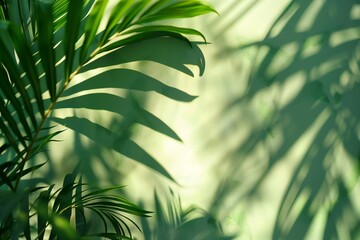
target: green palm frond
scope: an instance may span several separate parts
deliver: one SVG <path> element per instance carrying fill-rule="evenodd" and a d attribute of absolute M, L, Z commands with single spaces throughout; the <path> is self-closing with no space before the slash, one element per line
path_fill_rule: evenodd
<path fill-rule="evenodd" d="M 128 217 L 132 215 L 135 216 L 147 217 L 150 212 L 144 210 L 132 203 L 116 194 L 116 190 L 120 189 L 123 187 L 98 188 L 92 188 L 82 183 L 81 177 L 79 182 L 75 182 L 76 175 L 72 174 L 68 174 L 65 178 L 63 186 L 53 193 L 53 186 L 41 192 L 35 203 L 35 209 L 40 213 L 38 216 L 38 234 L 42 240 L 45 230 L 52 226 L 49 238 L 51 239 L 59 235 L 59 232 L 64 230 L 62 224 L 65 222 L 69 223 L 71 218 L 75 217 L 77 233 L 70 224 L 66 224 L 67 228 L 70 228 L 68 236 L 73 239 L 77 236 L 103 236 L 111 239 L 111 235 L 115 234 L 119 237 L 125 237 L 131 239 L 132 235 L 129 224 L 133 225 L 140 230 L 136 223 Z M 104 231 L 99 233 L 90 231 L 94 218 L 88 219 L 92 211 L 99 219 L 103 226 Z M 60 223 L 55 219 L 61 219 Z"/>
<path fill-rule="evenodd" d="M 199 37 L 206 42 L 205 36 L 195 29 L 178 27 L 166 24 L 161 26 L 160 21 L 176 18 L 188 18 L 198 16 L 212 12 L 216 12 L 211 6 L 200 1 L 171 1 L 163 0 L 154 2 L 149 0 L 141 1 L 119 0 L 113 8 L 107 21 L 102 24 L 109 2 L 105 0 L 83 0 L 79 1 L 61 0 L 29 0 L 25 2 L 0 0 L 0 130 L 0 190 L 7 189 L 17 194 L 24 179 L 45 164 L 30 160 L 46 149 L 47 144 L 55 139 L 63 130 L 54 130 L 48 127 L 50 120 L 67 126 L 92 139 L 92 135 L 84 129 L 72 126 L 72 122 L 80 122 L 85 126 L 98 126 L 89 120 L 73 117 L 63 119 L 51 117 L 52 112 L 67 104 L 68 99 L 62 99 L 67 93 L 70 100 L 83 100 L 81 108 L 98 109 L 106 109 L 106 106 L 97 105 L 89 106 L 87 101 L 93 97 L 115 99 L 123 104 L 124 108 L 135 109 L 137 113 L 127 117 L 127 111 L 112 111 L 125 116 L 132 122 L 146 126 L 158 132 L 177 140 L 182 140 L 175 132 L 156 116 L 142 108 L 133 95 L 126 99 L 110 94 L 93 94 L 77 95 L 76 85 L 69 84 L 93 62 L 100 61 L 99 54 L 106 55 L 113 51 L 154 38 L 167 37 L 179 39 L 194 48 L 187 36 Z M 50 239 L 55 236 L 68 240 L 70 236 L 80 236 L 85 230 L 86 211 L 90 210 L 101 219 L 105 229 L 104 233 L 93 233 L 94 235 L 115 239 L 115 234 L 131 238 L 131 232 L 127 222 L 134 223 L 126 214 L 144 216 L 149 214 L 135 205 L 113 194 L 107 194 L 115 189 L 109 188 L 101 190 L 82 190 L 82 183 L 75 183 L 75 175 L 67 175 L 60 191 L 53 192 L 53 185 L 40 192 L 33 205 L 28 203 L 36 213 L 38 238 L 42 239 L 46 236 L 45 231 L 51 225 Z M 124 146 L 105 145 L 145 165 L 169 179 L 174 181 L 170 174 L 151 156 L 135 142 L 128 138 L 127 134 L 120 134 L 118 138 L 124 140 Z M 155 91 L 167 97 L 180 101 L 190 101 L 196 97 L 162 83 L 143 74 L 144 86 L 126 85 L 122 87 L 129 90 Z M 14 214 L 19 206 L 13 206 L 6 215 L 1 215 L 1 233 L 9 237 L 16 237 L 23 234 L 27 240 L 31 238 L 28 221 L 24 220 L 15 230 L 11 225 L 18 216 Z M 29 187 L 25 195 L 19 195 L 19 199 L 29 201 L 33 195 L 39 191 L 39 187 L 35 184 Z M 77 232 L 71 227 L 70 219 L 73 214 L 75 208 L 76 228 Z M 168 65 L 174 68 L 192 74 L 190 70 Z M 199 61 L 203 65 L 202 56 L 198 55 Z M 101 126 L 105 133 L 111 130 Z"/>

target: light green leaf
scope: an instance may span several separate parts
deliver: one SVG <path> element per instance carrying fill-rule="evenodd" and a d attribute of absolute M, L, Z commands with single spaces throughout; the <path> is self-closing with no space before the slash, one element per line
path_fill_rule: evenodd
<path fill-rule="evenodd" d="M 164 5 L 170 2 L 168 1 L 170 0 L 159 0 L 155 2 L 148 8 L 148 9 L 144 11 L 140 17 L 141 19 L 144 15 L 145 16 L 157 11 L 159 9 Z"/>
<path fill-rule="evenodd" d="M 195 35 L 201 37 L 206 43 L 206 39 L 204 35 L 200 32 L 194 29 L 188 28 L 177 27 L 173 26 L 161 25 L 149 25 L 151 26 L 147 26 L 135 28 L 127 31 L 122 34 L 126 34 L 133 33 L 138 32 L 136 33 L 143 32 L 170 32 L 180 34 Z"/>
<path fill-rule="evenodd" d="M 80 59 L 79 61 L 81 65 L 85 60 L 88 51 L 90 46 L 94 39 L 100 23 L 106 6 L 108 2 L 108 0 L 98 0 L 94 5 L 89 17 L 88 18 L 85 27 L 85 35 L 83 45 L 80 51 Z"/>
<path fill-rule="evenodd" d="M 52 4 L 52 8 L 54 24 L 54 32 L 55 32 L 61 28 L 62 27 L 63 27 L 66 22 L 67 10 L 68 10 L 69 2 L 71 0 L 54 0 Z"/>
<path fill-rule="evenodd" d="M 145 6 L 151 2 L 151 0 L 143 0 L 135 3 L 127 12 L 123 20 L 122 20 L 117 28 L 116 32 L 120 32 L 129 27 L 138 14 L 145 8 Z"/>
<path fill-rule="evenodd" d="M 206 14 L 212 12 L 217 13 L 215 9 L 211 6 L 201 1 L 194 0 L 190 1 L 182 1 L 176 2 L 161 9 L 156 12 L 150 12 L 142 17 L 136 24 L 140 24 L 152 22 L 166 19 L 181 18 L 189 18 L 197 16 Z"/>
<path fill-rule="evenodd" d="M 110 15 L 110 17 L 99 44 L 99 46 L 101 46 L 109 39 L 110 35 L 119 21 L 123 18 L 133 2 L 135 1 L 133 0 L 122 0 L 124 1 L 119 1 L 117 5 L 115 5 Z"/>

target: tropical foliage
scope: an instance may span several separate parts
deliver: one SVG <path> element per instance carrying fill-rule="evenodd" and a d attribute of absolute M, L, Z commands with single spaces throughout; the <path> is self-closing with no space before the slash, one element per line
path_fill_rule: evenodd
<path fill-rule="evenodd" d="M 200 1 L 171 1 L 167 0 L 153 1 L 149 0 L 133 1 L 81 0 L 77 1 L 61 0 L 42 0 L 12 1 L 0 0 L 0 108 L 1 117 L 0 160 L 0 233 L 1 239 L 14 239 L 21 237 L 28 239 L 76 239 L 82 236 L 103 237 L 111 239 L 132 239 L 130 224 L 139 227 L 130 217 L 134 215 L 145 217 L 150 214 L 117 194 L 120 187 L 102 188 L 95 188 L 83 183 L 79 166 L 70 174 L 66 175 L 60 188 L 42 178 L 31 178 L 32 174 L 48 163 L 35 161 L 38 154 L 44 152 L 48 143 L 59 141 L 65 128 L 59 129 L 54 123 L 66 124 L 63 119 L 52 117 L 53 110 L 61 108 L 70 99 L 77 99 L 89 109 L 105 109 L 104 105 L 89 105 L 88 96 L 113 99 L 118 97 L 112 94 L 104 94 L 82 93 L 78 95 L 79 91 L 73 83 L 79 74 L 91 70 L 91 64 L 120 49 L 152 38 L 167 37 L 178 39 L 191 47 L 196 48 L 186 36 L 191 35 L 199 37 L 206 42 L 205 37 L 195 29 L 167 25 L 163 20 L 194 17 L 216 11 L 211 6 Z M 162 121 L 139 105 L 133 95 L 129 94 L 128 98 L 121 98 L 124 108 L 136 108 L 140 116 L 132 116 L 133 122 L 147 126 L 154 130 L 179 140 L 178 136 Z M 167 178 L 173 179 L 164 168 L 124 133 L 121 138 L 126 141 L 126 146 L 117 150 L 124 155 L 144 164 Z M 143 91 L 156 91 L 168 87 L 152 78 L 153 88 L 144 88 L 141 82 L 122 88 Z M 91 220 L 88 216 L 96 216 L 103 225 L 102 232 L 90 232 Z M 191 96 L 177 89 L 169 88 L 175 95 L 175 100 L 184 99 L 191 100 Z M 78 132 L 88 136 L 85 123 Z M 115 113 L 126 115 L 126 111 L 119 111 Z M 67 119 L 70 127 L 72 119 Z M 94 124 L 85 120 L 89 125 Z"/>

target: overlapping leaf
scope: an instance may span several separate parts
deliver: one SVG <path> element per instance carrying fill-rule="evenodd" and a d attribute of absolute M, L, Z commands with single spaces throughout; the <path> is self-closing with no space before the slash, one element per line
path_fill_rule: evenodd
<path fill-rule="evenodd" d="M 186 35 L 191 35 L 199 37 L 206 41 L 204 36 L 197 30 L 166 25 L 152 24 L 157 20 L 193 17 L 215 11 L 212 7 L 199 1 L 177 1 L 173 2 L 165 1 L 153 2 L 149 0 L 141 1 L 117 1 L 103 30 L 99 28 L 109 1 L 105 0 L 83 0 L 79 1 L 61 0 L 30 0 L 23 4 L 13 2 L 18 8 L 16 15 L 9 14 L 8 1 L 0 1 L 0 109 L 1 119 L 0 124 L 2 145 L 0 147 L 1 158 L 8 152 L 13 153 L 1 159 L 0 186 L 5 185 L 13 191 L 17 191 L 22 178 L 42 167 L 45 163 L 30 163 L 29 160 L 44 149 L 49 142 L 57 140 L 53 138 L 62 132 L 46 128 L 48 119 L 60 98 L 70 85 L 69 84 L 82 69 L 86 65 L 101 53 L 154 38 L 165 36 L 180 39 L 192 46 Z M 125 213 L 132 215 L 146 216 L 147 212 L 117 195 L 105 194 L 115 189 L 108 189 L 86 192 L 82 187 L 82 183 L 76 184 L 74 174 L 65 177 L 61 190 L 52 193 L 53 185 L 41 192 L 34 206 L 36 214 L 38 239 L 43 239 L 48 225 L 52 227 L 50 238 L 76 239 L 79 235 L 71 226 L 72 208 L 75 208 L 76 228 L 81 234 L 85 234 L 87 224 L 85 208 L 92 210 L 104 224 L 105 232 L 93 235 L 114 239 L 118 236 L 131 237 L 131 232 L 127 222 L 134 223 Z M 106 145 L 126 156 L 144 164 L 153 170 L 170 179 L 174 180 L 168 172 L 149 154 L 136 143 L 129 139 L 128 133 L 120 134 L 123 145 L 111 144 Z M 131 100 L 125 104 L 135 109 L 138 113 L 129 117 L 136 122 L 178 140 L 178 135 L 154 115 L 146 111 L 138 104 Z M 191 101 L 194 97 L 174 88 L 146 79 L 146 83 L 154 86 L 146 88 L 131 87 L 145 91 L 154 89 L 165 96 L 181 101 Z M 24 223 L 11 238 L 23 234 L 27 239 L 31 239 L 30 220 L 31 216 L 27 213 Z M 7 226 L 16 221 L 11 214 L 0 224 Z M 105 106 L 90 106 L 85 103 L 82 107 L 93 109 L 106 109 Z M 22 209 L 28 209 L 30 197 L 22 203 Z M 106 225 L 110 223 L 115 232 L 109 232 Z M 80 129 L 81 134 L 93 138 L 87 132 Z M 93 95 L 83 95 L 81 99 L 87 99 Z M 98 124 L 84 121 L 94 127 Z M 99 125 L 106 133 L 110 130 Z M 63 124 L 63 119 L 53 119 Z M 78 54 L 79 62 L 74 60 Z M 67 118 L 74 121 L 79 118 Z M 52 199 L 55 203 L 51 206 Z M 40 190 L 36 188 L 33 192 Z"/>

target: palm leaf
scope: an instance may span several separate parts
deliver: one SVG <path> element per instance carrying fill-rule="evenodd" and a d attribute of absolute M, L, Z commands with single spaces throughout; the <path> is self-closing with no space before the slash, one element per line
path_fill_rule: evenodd
<path fill-rule="evenodd" d="M 110 15 L 110 17 L 107 24 L 105 29 L 102 35 L 101 39 L 99 43 L 99 46 L 101 46 L 109 39 L 110 35 L 114 29 L 116 25 L 124 16 L 124 15 L 130 7 L 132 2 L 133 1 L 126 0 L 124 1 L 119 1 L 116 6 L 115 5 Z"/>
<path fill-rule="evenodd" d="M 213 12 L 217 13 L 215 9 L 209 5 L 201 1 L 193 0 L 191 1 L 179 1 L 169 5 L 162 8 L 157 11 L 150 11 L 143 15 L 137 22 L 138 24 L 142 24 L 162 20 L 176 18 L 189 18 L 209 13 Z"/>
<path fill-rule="evenodd" d="M 34 95 L 36 99 L 39 111 L 40 111 L 41 115 L 44 115 L 44 106 L 38 76 L 37 69 L 35 65 L 34 58 L 32 57 L 32 53 L 26 40 L 20 29 L 14 24 L 10 22 L 5 23 L 6 29 L 11 39 L 17 54 L 21 61 L 22 66 L 26 73 L 30 81 Z"/>
<path fill-rule="evenodd" d="M 205 37 L 197 30 L 164 25 L 156 25 L 136 26 L 143 23 L 149 24 L 158 20 L 171 18 L 171 11 L 177 11 L 175 18 L 197 16 L 212 11 L 210 6 L 202 7 L 201 1 L 196 1 L 192 4 L 160 2 L 153 4 L 150 0 L 140 1 L 120 1 L 114 6 L 104 30 L 99 29 L 108 1 L 104 0 L 95 1 L 87 0 L 74 1 L 66 0 L 29 0 L 25 3 L 0 1 L 0 84 L 0 113 L 2 117 L 0 127 L 4 142 L 0 148 L 0 152 L 6 161 L 0 165 L 0 186 L 6 185 L 14 192 L 19 191 L 20 180 L 42 167 L 45 163 L 35 163 L 28 160 L 45 149 L 46 145 L 62 132 L 46 128 L 49 118 L 57 103 L 61 107 L 67 100 L 61 99 L 65 90 L 72 88 L 69 84 L 85 65 L 94 60 L 99 54 L 106 55 L 108 51 L 138 43 L 148 39 L 163 37 L 177 38 L 193 46 L 185 35 L 192 35 L 200 37 L 206 41 Z M 51 225 L 50 239 L 76 239 L 80 236 L 71 225 L 72 212 L 75 208 L 75 227 L 84 236 L 89 225 L 85 209 L 93 211 L 104 224 L 105 232 L 96 234 L 103 237 L 130 239 L 132 235 L 130 225 L 139 226 L 127 215 L 145 217 L 150 213 L 116 194 L 109 194 L 116 188 L 94 189 L 83 189 L 82 178 L 79 183 L 75 182 L 76 176 L 75 172 L 66 176 L 61 188 L 53 193 L 53 185 L 40 193 L 33 206 L 37 220 L 37 233 L 40 240 L 45 238 L 45 231 Z M 125 131 L 114 139 L 109 138 L 105 141 L 105 145 L 124 155 L 145 165 L 169 179 L 174 181 L 170 174 L 149 154 L 138 144 L 129 139 L 129 132 Z M 129 118 L 131 123 L 136 122 L 175 139 L 180 140 L 179 136 L 163 122 L 154 115 L 143 109 L 133 96 L 123 101 L 123 105 L 135 110 L 135 114 L 129 115 L 125 112 L 118 112 Z M 23 222 L 14 219 L 13 209 L 9 210 L 9 216 L 0 221 L 8 227 L 14 222 L 18 222 L 18 229 L 12 233 L 12 239 L 21 235 L 30 240 L 32 233 L 29 225 L 31 216 L 27 210 L 31 199 L 28 195 L 21 204 L 21 210 L 27 212 Z M 89 126 L 100 129 L 103 136 L 108 137 L 109 129 L 87 120 L 73 117 L 64 119 L 56 118 L 51 119 L 62 124 L 66 122 L 73 129 L 94 140 L 94 136 L 85 129 Z M 132 87 L 145 91 L 155 90 L 178 101 L 191 101 L 194 97 L 177 89 L 149 80 L 148 83 L 154 83 L 152 88 Z M 88 106 L 86 102 L 81 105 L 93 109 L 106 109 L 105 106 Z M 71 100 L 88 99 L 94 95 L 86 95 L 80 97 L 76 96 Z M 29 193 L 34 194 L 43 188 L 36 185 Z M 76 120 L 84 124 L 79 128 L 71 126 Z M 194 14 L 180 12 L 181 8 L 195 11 Z M 79 54 L 79 64 L 73 59 Z M 114 98 L 108 94 L 99 95 L 103 97 Z M 109 225 L 116 233 L 108 232 Z M 16 12 L 9 14 L 9 7 Z M 91 46 L 98 46 L 93 52 Z M 64 71 L 57 70 L 62 66 Z M 10 155 L 5 154 L 10 150 Z"/>
<path fill-rule="evenodd" d="M 36 2 L 37 21 L 38 33 L 38 44 L 41 61 L 45 73 L 48 90 L 52 101 L 55 101 L 56 95 L 56 76 L 55 57 L 55 53 L 53 45 L 53 31 L 54 31 L 52 10 L 52 5 L 51 1 L 42 0 L 38 0 Z M 43 18 L 48 20 L 46 21 L 42 21 Z"/>
<path fill-rule="evenodd" d="M 187 38 L 180 34 L 172 32 L 166 31 L 155 31 L 153 32 L 143 32 L 135 34 L 123 39 L 118 40 L 114 40 L 114 41 L 107 44 L 102 47 L 99 52 L 100 53 L 112 50 L 131 44 L 137 43 L 140 41 L 148 40 L 161 37 L 170 37 L 178 39 L 186 42 L 191 46 L 192 46 L 190 41 Z"/>
<path fill-rule="evenodd" d="M 139 27 L 132 29 L 129 30 L 123 33 L 124 34 L 136 33 L 143 32 L 167 32 L 171 33 L 180 34 L 193 35 L 201 37 L 205 42 L 206 44 L 206 39 L 204 35 L 200 32 L 196 30 L 189 28 L 185 28 L 172 26 L 160 25 L 151 25 L 149 26 Z"/>
<path fill-rule="evenodd" d="M 16 96 L 15 91 L 11 85 L 8 77 L 8 73 L 2 64 L 0 67 L 0 76 L 2 80 L 1 82 L 0 80 L 0 88 L 7 99 L 12 105 L 16 111 L 17 114 L 23 127 L 24 128 L 26 133 L 30 136 L 32 135 L 31 132 L 30 127 L 27 121 L 24 113 L 22 110 L 21 103 Z M 12 120 L 16 122 L 16 118 Z M 0 41 L 0 46 L 1 44 L 1 39 Z M 8 121 L 13 121 L 9 119 Z"/>
<path fill-rule="evenodd" d="M 29 94 L 26 90 L 21 78 L 21 74 L 14 59 L 8 50 L 5 43 L 6 39 L 5 37 L 8 25 L 5 21 L 0 21 L 0 36 L 0 61 L 6 69 L 9 76 L 10 80 L 14 84 L 16 88 L 19 92 L 23 101 L 25 109 L 29 116 L 34 128 L 38 126 L 35 118 L 35 114 L 32 106 Z M 27 135 L 28 133 L 31 137 L 31 132 L 26 123 L 24 126 L 27 131 Z M 5 80 L 1 87 L 8 88 L 9 84 Z M 22 107 L 15 105 L 17 111 L 22 111 Z M 8 79 L 6 76 L 4 79 Z M 0 70 L 1 72 L 5 70 Z"/>
<path fill-rule="evenodd" d="M 75 1 L 70 1 L 69 3 L 67 17 L 67 21 L 65 31 L 64 41 L 65 55 L 66 56 L 65 61 L 65 82 L 67 83 L 68 82 L 70 78 L 70 74 L 72 73 L 73 65 L 73 61 L 75 53 L 75 44 L 78 39 L 78 35 L 80 27 L 80 23 L 82 14 L 82 10 L 84 2 L 83 0 L 79 0 Z"/>
<path fill-rule="evenodd" d="M 105 8 L 107 4 L 108 0 L 102 0 L 95 2 L 95 3 L 89 16 L 85 26 L 85 32 L 84 41 L 82 47 L 80 51 L 80 59 L 79 61 L 81 65 L 85 60 L 89 49 L 91 44 L 93 43 L 97 31 L 104 13 Z"/>
<path fill-rule="evenodd" d="M 135 3 L 127 12 L 124 16 L 123 20 L 120 23 L 116 28 L 116 32 L 121 32 L 129 27 L 137 16 L 144 8 L 146 6 L 152 1 L 150 0 L 145 0 L 136 2 Z"/>

